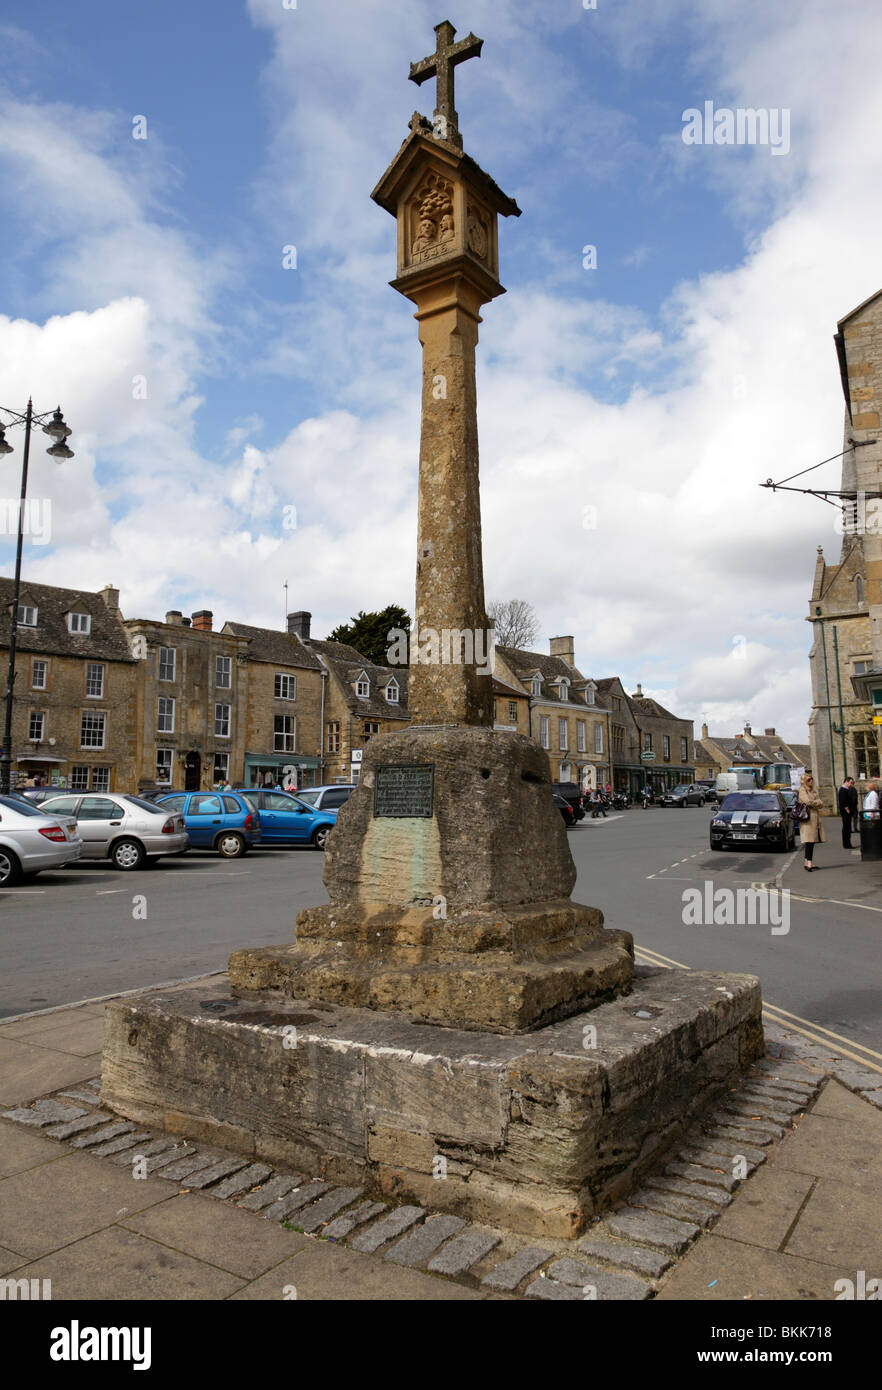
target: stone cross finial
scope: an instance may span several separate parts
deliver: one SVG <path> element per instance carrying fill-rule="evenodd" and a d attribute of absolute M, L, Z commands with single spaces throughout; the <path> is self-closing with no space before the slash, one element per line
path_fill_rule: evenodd
<path fill-rule="evenodd" d="M 462 139 L 458 130 L 458 119 L 454 104 L 454 69 L 456 65 L 480 55 L 483 42 L 471 33 L 464 39 L 454 44 L 455 28 L 448 20 L 434 27 L 437 38 L 435 53 L 416 63 L 411 63 L 409 78 L 418 85 L 432 77 L 437 77 L 437 104 L 434 114 L 434 129 L 437 137 L 462 147 Z"/>

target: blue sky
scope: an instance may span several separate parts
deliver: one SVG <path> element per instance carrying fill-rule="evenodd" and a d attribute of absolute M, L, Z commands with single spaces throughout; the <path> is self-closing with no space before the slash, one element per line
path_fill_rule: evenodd
<path fill-rule="evenodd" d="M 312 0 L 132 5 L 7 2 L 2 23 L 5 86 L 0 93 L 0 171 L 3 183 L 0 403 L 62 404 L 77 434 L 72 465 L 35 464 L 34 489 L 53 500 L 52 545 L 27 547 L 25 572 L 48 583 L 119 586 L 128 617 L 208 607 L 223 619 L 279 624 L 287 579 L 291 607 L 311 609 L 319 635 L 360 608 L 412 602 L 420 360 L 411 306 L 393 292 L 395 226 L 368 197 L 418 109 L 431 116 L 435 87 L 407 82 L 408 64 L 434 47 L 433 25 L 444 18 L 485 38 L 483 57 L 457 69 L 457 106 L 467 149 L 524 209 L 501 229 L 501 276 L 509 294 L 486 308 L 478 357 L 487 596 L 528 598 L 539 612 L 543 636 L 573 631 L 579 665 L 595 677 L 616 671 L 725 735 L 747 718 L 804 739 L 809 700 L 806 614 L 816 545 L 835 560 L 839 545 L 826 507 L 756 487 L 841 449 L 843 405 L 831 339 L 837 319 L 879 288 L 879 31 L 874 4 L 701 0 L 488 3 L 443 12 L 418 0 Z M 683 110 L 714 103 L 789 110 L 791 151 L 683 144 Z M 597 270 L 582 268 L 583 245 L 597 246 Z M 294 244 L 298 269 L 282 269 L 283 246 Z M 133 117 L 146 117 L 147 139 L 133 140 Z M 135 376 L 146 381 L 146 399 L 132 399 Z"/>

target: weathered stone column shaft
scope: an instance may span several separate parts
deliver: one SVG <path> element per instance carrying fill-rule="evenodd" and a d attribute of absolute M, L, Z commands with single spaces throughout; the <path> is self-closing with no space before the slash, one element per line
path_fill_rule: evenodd
<path fill-rule="evenodd" d="M 475 360 L 481 299 L 474 288 L 457 275 L 426 288 L 417 300 L 423 359 L 422 425 L 420 455 L 415 623 L 415 639 L 411 644 L 409 708 L 415 724 L 493 724 L 489 640 L 483 585 Z"/>

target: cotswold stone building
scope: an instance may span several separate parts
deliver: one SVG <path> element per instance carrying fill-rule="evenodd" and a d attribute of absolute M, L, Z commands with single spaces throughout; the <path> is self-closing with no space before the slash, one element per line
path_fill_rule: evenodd
<path fill-rule="evenodd" d="M 813 642 L 809 656 L 812 685 L 812 710 L 809 722 L 812 765 L 818 789 L 828 805 L 835 806 L 835 790 L 846 774 L 857 778 L 860 790 L 880 774 L 879 726 L 872 721 L 882 713 L 882 498 L 882 435 L 879 428 L 882 411 L 882 294 L 881 290 L 839 321 L 835 341 L 845 402 L 844 452 L 841 489 L 850 496 L 837 520 L 842 539 L 838 563 L 828 564 L 819 546 L 807 620 L 812 624 Z"/>
<path fill-rule="evenodd" d="M 494 648 L 493 672 L 496 684 L 511 687 L 528 697 L 528 709 L 523 713 L 518 712 L 519 731 L 528 733 L 547 753 L 552 781 L 576 782 L 584 789 L 605 785 L 610 779 L 609 713 L 605 703 L 596 699 L 598 687 L 575 667 L 573 636 L 562 636 L 549 639 L 550 655 L 500 646 Z M 506 708 L 505 698 L 494 690 L 497 711 Z"/>
<path fill-rule="evenodd" d="M 324 712 L 324 777 L 327 782 L 355 782 L 359 776 L 362 753 L 372 737 L 406 727 L 411 722 L 407 706 L 408 684 L 408 668 L 379 666 L 369 662 L 352 646 L 336 642 L 309 638 L 310 614 L 300 614 L 305 626 L 304 641 L 308 650 L 316 655 L 327 674 L 327 688 Z"/>
<path fill-rule="evenodd" d="M 753 734 L 750 723 L 745 722 L 744 731 L 730 738 L 710 736 L 706 722 L 702 726 L 701 741 L 695 743 L 695 758 L 698 778 L 715 776 L 731 767 L 742 767 L 762 769 L 772 764 L 789 763 L 795 768 L 811 766 L 810 745 L 793 743 L 778 735 L 774 727 L 765 728 L 763 734 Z"/>
<path fill-rule="evenodd" d="M 241 781 L 244 761 L 249 675 L 249 639 L 214 630 L 212 612 L 203 609 L 186 619 L 179 610 L 167 611 L 164 622 L 142 618 L 124 620 L 131 647 L 139 667 L 136 694 L 136 763 L 138 788 L 166 786 L 188 790 L 211 787 L 221 780 Z"/>
<path fill-rule="evenodd" d="M 12 785 L 38 775 L 44 782 L 97 791 L 128 789 L 134 785 L 136 736 L 135 714 L 138 671 L 119 612 L 119 592 L 110 585 L 99 593 L 24 582 L 20 590 L 12 732 Z M 0 659 L 5 673 L 9 652 L 13 580 L 0 578 Z M 0 714 L 5 718 L 5 695 Z"/>
<path fill-rule="evenodd" d="M 634 695 L 628 695 L 618 677 L 600 679 L 596 684 L 603 700 L 609 704 L 615 789 L 635 795 L 648 783 L 656 793 L 674 785 L 694 781 L 696 774 L 693 752 L 694 732 L 692 721 L 676 716 L 651 697 L 645 697 L 639 684 Z"/>
<path fill-rule="evenodd" d="M 246 785 L 295 784 L 299 789 L 322 783 L 322 735 L 327 682 L 326 668 L 304 640 L 309 637 L 310 614 L 300 612 L 288 615 L 286 632 L 253 627 L 237 622 L 226 622 L 222 632 L 248 641 L 247 707 L 242 779 Z"/>

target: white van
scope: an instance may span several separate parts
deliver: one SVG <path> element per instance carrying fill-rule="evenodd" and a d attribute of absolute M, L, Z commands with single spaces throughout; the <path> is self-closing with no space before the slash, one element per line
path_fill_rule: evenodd
<path fill-rule="evenodd" d="M 752 769 L 731 769 L 718 775 L 715 784 L 715 792 L 718 802 L 722 802 L 727 795 L 734 792 L 749 791 L 756 790 L 758 786 L 757 776 Z"/>

